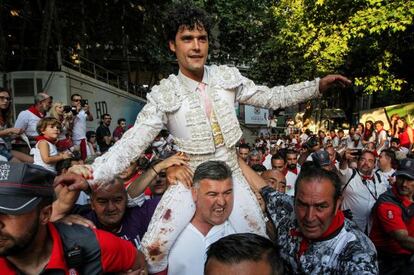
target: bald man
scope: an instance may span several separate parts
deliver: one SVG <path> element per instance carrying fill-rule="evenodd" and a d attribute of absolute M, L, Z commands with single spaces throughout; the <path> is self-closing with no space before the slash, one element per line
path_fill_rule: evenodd
<path fill-rule="evenodd" d="M 286 187 L 286 182 L 285 175 L 281 172 L 280 171 L 275 169 L 271 169 L 266 171 L 261 174 L 261 177 L 266 181 L 269 186 L 273 188 L 277 191 L 283 193 L 285 193 Z"/>

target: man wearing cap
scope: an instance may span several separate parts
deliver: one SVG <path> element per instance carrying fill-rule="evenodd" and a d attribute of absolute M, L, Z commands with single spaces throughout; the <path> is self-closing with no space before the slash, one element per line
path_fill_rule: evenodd
<path fill-rule="evenodd" d="M 38 136 L 36 129 L 37 124 L 41 118 L 45 117 L 47 112 L 50 110 L 53 101 L 53 97 L 47 94 L 42 92 L 35 95 L 34 100 L 34 104 L 26 110 L 20 112 L 16 120 L 14 127 L 24 129 L 25 133 L 30 139 L 34 141 L 34 138 Z"/>
<path fill-rule="evenodd" d="M 50 274 L 54 272 L 65 274 L 99 274 L 109 272 L 118 272 L 141 269 L 143 275 L 146 271 L 144 256 L 129 242 L 118 238 L 109 233 L 98 230 L 93 230 L 77 225 L 72 226 L 49 222 L 52 211 L 52 204 L 55 195 L 53 186 L 54 174 L 36 165 L 0 162 L 0 268 L 1 274 Z M 75 181 L 76 177 L 67 176 L 69 181 Z"/>
<path fill-rule="evenodd" d="M 379 267 L 381 274 L 414 274 L 414 265 L 413 261 L 414 251 L 414 205 L 413 201 L 414 191 L 414 160 L 409 158 L 401 160 L 400 168 L 396 171 L 396 181 L 392 189 L 381 195 L 378 200 L 373 209 L 373 227 L 370 236 L 376 247 L 378 252 Z"/>
<path fill-rule="evenodd" d="M 320 150 L 313 153 L 312 152 L 311 158 L 312 156 L 312 161 L 319 167 L 328 171 L 335 171 L 335 167 L 332 163 L 328 152 L 324 150 Z"/>

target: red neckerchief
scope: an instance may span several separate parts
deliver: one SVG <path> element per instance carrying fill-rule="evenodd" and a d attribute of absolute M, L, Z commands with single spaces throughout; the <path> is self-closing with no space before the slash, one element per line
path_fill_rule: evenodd
<path fill-rule="evenodd" d="M 43 135 L 40 135 L 36 137 L 36 141 L 38 142 L 42 140 L 45 140 L 53 144 L 56 144 L 58 140 L 56 138 L 55 140 L 48 138 Z"/>
<path fill-rule="evenodd" d="M 286 167 L 283 171 L 284 176 L 286 176 L 288 172 L 288 170 Z"/>
<path fill-rule="evenodd" d="M 152 153 L 145 153 L 144 156 L 147 160 L 151 160 L 153 155 Z"/>
<path fill-rule="evenodd" d="M 35 115 L 40 118 L 43 118 L 45 115 L 39 112 L 40 111 L 36 109 L 34 105 L 33 105 L 29 107 L 28 110 L 29 111 Z"/>
<path fill-rule="evenodd" d="M 364 132 L 364 137 L 363 135 L 364 140 L 368 140 L 369 138 L 369 136 L 370 138 L 372 134 L 372 130 L 369 129 L 368 131 L 367 128 Z"/>
<path fill-rule="evenodd" d="M 288 170 L 297 175 L 298 174 L 298 170 L 296 166 L 296 168 L 292 170 Z"/>
<path fill-rule="evenodd" d="M 360 175 L 363 181 L 364 180 L 373 180 L 374 176 L 373 178 L 373 175 Z"/>
<path fill-rule="evenodd" d="M 322 241 L 328 239 L 332 237 L 343 227 L 345 218 L 342 212 L 343 211 L 338 210 L 330 225 L 326 231 L 322 234 L 320 238 L 311 241 Z M 311 240 L 305 238 L 301 232 L 296 230 L 297 229 L 293 229 L 289 232 L 291 236 L 298 236 L 302 238 L 299 249 L 297 253 L 297 259 L 299 259 L 306 251 L 309 247 Z"/>
<path fill-rule="evenodd" d="M 383 131 L 385 131 L 383 127 L 380 131 L 377 131 L 378 135 L 379 134 Z"/>

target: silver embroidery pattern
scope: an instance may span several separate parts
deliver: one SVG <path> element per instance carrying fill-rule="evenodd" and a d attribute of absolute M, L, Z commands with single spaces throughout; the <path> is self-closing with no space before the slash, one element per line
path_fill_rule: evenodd
<path fill-rule="evenodd" d="M 129 166 L 132 161 L 138 158 L 154 139 L 163 127 L 165 116 L 157 107 L 150 94 L 147 97 L 148 101 L 141 111 L 138 115 L 135 125 L 124 134 L 121 140 L 117 142 L 103 155 L 97 158 L 92 165 L 94 178 L 92 183 L 94 184 L 109 183 L 114 177 L 114 176 L 123 171 Z"/>
<path fill-rule="evenodd" d="M 138 157 L 152 141 L 166 123 L 167 119 L 166 113 L 173 112 L 179 109 L 184 98 L 188 99 L 190 110 L 186 115 L 186 126 L 191 135 L 191 140 L 186 140 L 175 137 L 176 143 L 182 151 L 192 155 L 202 155 L 214 153 L 215 147 L 210 125 L 200 104 L 198 95 L 185 89 L 176 75 L 170 75 L 168 79 L 164 79 L 158 86 L 154 86 L 151 93 L 147 95 L 148 102 L 139 114 L 134 127 L 127 131 L 121 141 L 113 145 L 107 153 L 96 159 L 93 165 L 94 177 L 93 183 L 111 181 L 114 176 L 128 167 L 129 163 Z M 262 86 L 257 86 L 250 80 L 242 76 L 237 69 L 224 66 L 212 66 L 206 68 L 210 71 L 211 81 L 210 96 L 223 136 L 226 148 L 232 149 L 242 134 L 234 108 L 220 98 L 220 93 L 225 89 L 237 89 L 236 99 L 241 103 L 253 105 L 260 107 L 275 109 L 295 104 L 308 99 L 318 96 L 318 88 L 319 80 L 305 82 L 284 87 L 278 87 L 270 88 Z"/>
<path fill-rule="evenodd" d="M 179 79 L 175 75 L 171 75 L 166 79 L 161 80 L 160 84 L 153 87 L 150 94 L 159 107 L 160 110 L 164 112 L 173 112 L 179 109 L 182 103 L 182 96 L 183 92 L 182 90 L 182 86 L 179 82 Z"/>
<path fill-rule="evenodd" d="M 243 77 L 243 84 L 242 89 L 239 90 L 237 94 L 237 99 L 240 103 L 265 108 L 277 109 L 294 105 L 299 103 L 319 96 L 319 78 L 313 81 L 307 81 L 300 83 L 287 86 L 278 86 L 271 88 L 264 86 L 258 86 L 254 84 L 254 82 L 249 79 Z"/>
<path fill-rule="evenodd" d="M 191 134 L 191 140 L 177 139 L 176 143 L 181 150 L 189 154 L 204 154 L 213 153 L 215 150 L 211 127 L 203 109 L 200 103 L 199 95 L 193 91 L 186 90 L 182 90 L 183 96 L 187 99 L 189 106 L 189 110 L 185 116 L 186 121 L 185 122 L 186 127 Z M 185 85 L 180 85 L 181 88 Z"/>
<path fill-rule="evenodd" d="M 211 65 L 209 69 L 214 77 L 213 81 L 212 82 L 218 86 L 224 89 L 233 89 L 242 85 L 243 80 L 243 76 L 240 73 L 237 68 L 233 67 L 223 66 L 225 65 L 219 66 Z"/>
<path fill-rule="evenodd" d="M 216 113 L 216 117 L 220 126 L 223 137 L 227 148 L 233 148 L 243 134 L 238 121 L 235 111 L 234 106 L 229 106 L 225 101 L 221 99 L 219 93 L 223 90 L 216 86 L 212 86 L 210 90 L 210 94 L 212 99 L 214 109 Z"/>

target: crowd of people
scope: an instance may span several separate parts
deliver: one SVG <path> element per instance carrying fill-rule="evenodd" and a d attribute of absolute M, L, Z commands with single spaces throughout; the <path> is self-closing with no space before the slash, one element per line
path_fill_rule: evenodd
<path fill-rule="evenodd" d="M 266 135 L 262 134 L 250 145 L 241 140 L 238 151 L 239 157 L 245 161 L 272 189 L 295 198 L 295 202 L 301 204 L 297 186 L 301 178 L 315 169 L 323 169 L 335 175 L 340 199 L 338 206 L 346 220 L 352 220 L 357 229 L 372 241 L 378 253 L 379 270 L 381 274 L 401 274 L 413 272 L 413 265 L 412 261 L 413 251 L 407 248 L 411 243 L 414 232 L 411 226 L 414 221 L 413 215 L 408 215 L 413 206 L 414 178 L 414 156 L 412 135 L 413 129 L 405 123 L 405 119 L 396 115 L 391 117 L 397 127 L 385 130 L 383 121 L 368 121 L 364 124 L 360 123 L 347 129 L 331 129 L 327 135 L 321 130 L 314 134 L 308 130 L 304 130 L 302 134 L 278 135 L 270 133 Z M 280 221 L 280 217 L 276 217 L 275 224 Z M 279 210 L 283 210 L 282 205 L 278 205 Z"/>
<path fill-rule="evenodd" d="M 46 93 L 36 94 L 33 106 L 19 114 L 13 126 L 10 113 L 12 98 L 9 90 L 0 87 L 0 274 L 43 274 L 57 272 L 68 274 L 100 274 L 104 273 L 143 274 L 410 274 L 414 271 L 413 257 L 414 247 L 414 184 L 413 131 L 405 119 L 394 115 L 388 133 L 382 121 L 361 123 L 348 129 L 331 129 L 329 133 L 304 130 L 302 134 L 295 133 L 292 120 L 287 127 L 286 135 L 261 135 L 253 145 L 245 142 L 233 107 L 235 102 L 276 109 L 292 105 L 318 96 L 334 84 L 349 85 L 350 81 L 339 74 L 284 87 L 257 86 L 239 73 L 237 69 L 224 66 L 206 66 L 211 19 L 204 11 L 186 4 L 171 11 L 165 26 L 170 49 L 176 55 L 180 71 L 154 87 L 134 126 L 128 127 L 125 119 L 119 117 L 116 129 L 110 133 L 111 114 L 103 114 L 97 131 L 86 131 L 86 121 L 94 120 L 87 101 L 78 94 L 72 94 L 70 105 L 55 101 Z M 32 150 L 23 150 L 25 142 Z"/>

